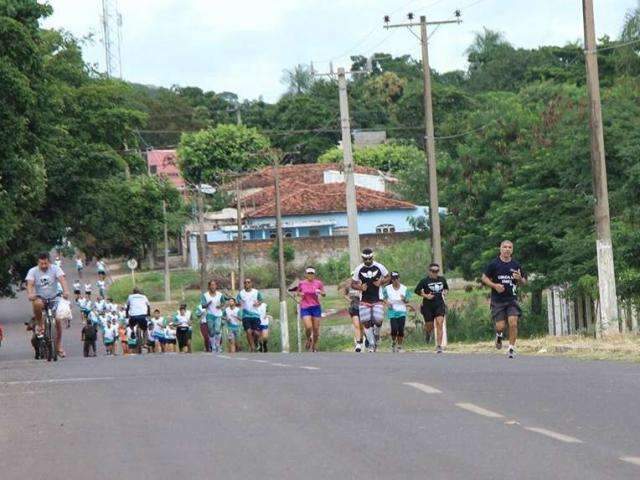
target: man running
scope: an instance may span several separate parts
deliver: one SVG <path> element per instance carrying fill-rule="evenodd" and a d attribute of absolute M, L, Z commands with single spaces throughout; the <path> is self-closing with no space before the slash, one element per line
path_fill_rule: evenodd
<path fill-rule="evenodd" d="M 439 275 L 440 267 L 436 262 L 429 265 L 429 274 L 419 282 L 415 289 L 415 293 L 423 298 L 421 310 L 424 320 L 424 326 L 427 342 L 434 329 L 434 323 L 436 332 L 436 353 L 442 353 L 443 329 L 446 311 L 445 296 L 449 289 L 446 279 Z"/>
<path fill-rule="evenodd" d="M 379 290 L 389 282 L 389 273 L 386 267 L 379 263 L 374 261 L 374 255 L 373 250 L 369 248 L 365 248 L 362 252 L 363 263 L 357 266 L 352 277 L 351 288 L 362 291 L 362 296 L 359 306 L 359 313 L 360 321 L 364 328 L 364 332 L 369 344 L 368 351 L 375 352 L 377 347 L 377 337 L 379 337 L 379 330 L 382 325 L 384 317 L 384 304 Z"/>
<path fill-rule="evenodd" d="M 260 332 L 260 313 L 258 308 L 263 301 L 262 294 L 254 288 L 251 279 L 245 279 L 243 288 L 237 295 L 237 301 L 242 311 L 242 322 L 246 335 L 250 351 L 255 353 L 256 347 L 256 343 L 259 339 L 258 336 Z"/>
<path fill-rule="evenodd" d="M 76 264 L 76 267 L 79 278 L 82 279 L 82 275 L 84 267 L 84 263 L 82 258 L 79 256 L 77 256 L 75 260 Z"/>
<path fill-rule="evenodd" d="M 135 327 L 138 326 L 142 338 L 138 338 L 136 343 L 138 353 L 142 353 L 142 347 L 146 341 L 146 334 L 148 326 L 148 318 L 152 312 L 148 298 L 137 288 L 133 288 L 132 293 L 128 298 L 126 304 L 126 313 L 129 320 L 129 326 L 135 335 Z"/>
<path fill-rule="evenodd" d="M 62 298 L 69 299 L 69 293 L 65 275 L 62 269 L 52 264 L 48 253 L 41 253 L 38 257 L 38 265 L 30 269 L 26 277 L 28 298 L 32 303 L 33 312 L 35 317 L 35 331 L 36 335 L 42 335 L 44 331 L 44 326 L 43 313 L 46 300 L 54 302 L 53 308 L 54 312 L 58 299 L 58 282 L 62 288 Z M 62 350 L 62 331 L 61 322 L 56 319 L 55 322 L 56 332 L 55 337 L 55 344 L 59 355 L 64 357 L 64 353 Z"/>
<path fill-rule="evenodd" d="M 496 329 L 496 348 L 501 349 L 506 320 L 509 325 L 509 346 L 507 352 L 508 358 L 514 358 L 517 333 L 518 319 L 522 316 L 522 311 L 517 301 L 517 286 L 526 284 L 527 280 L 521 264 L 512 258 L 513 250 L 513 243 L 505 239 L 500 245 L 500 255 L 492 260 L 486 268 L 482 276 L 482 282 L 491 289 L 491 313 Z"/>

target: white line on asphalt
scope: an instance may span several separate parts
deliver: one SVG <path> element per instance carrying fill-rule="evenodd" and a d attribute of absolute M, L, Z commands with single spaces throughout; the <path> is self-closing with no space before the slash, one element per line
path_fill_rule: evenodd
<path fill-rule="evenodd" d="M 234 358 L 237 360 L 246 361 L 249 359 L 245 357 L 231 357 Z"/>
<path fill-rule="evenodd" d="M 285 367 L 290 367 L 291 365 L 280 363 L 269 363 L 274 366 Z"/>
<path fill-rule="evenodd" d="M 421 383 L 411 382 L 407 382 L 402 384 L 409 386 L 410 386 L 423 392 L 429 394 L 441 394 L 442 392 L 436 388 Z"/>
<path fill-rule="evenodd" d="M 266 360 L 262 360 L 254 359 L 250 361 L 252 361 L 258 363 L 270 363 Z"/>
<path fill-rule="evenodd" d="M 583 443 L 582 441 L 574 437 L 573 437 L 552 431 L 546 429 L 533 427 L 524 427 L 526 430 L 541 434 L 554 439 L 567 443 Z"/>
<path fill-rule="evenodd" d="M 640 457 L 620 457 L 620 460 L 625 462 L 630 463 L 635 465 L 640 466 Z"/>
<path fill-rule="evenodd" d="M 309 370 L 320 370 L 320 368 L 319 367 L 307 366 L 302 366 L 298 368 Z"/>
<path fill-rule="evenodd" d="M 41 384 L 64 383 L 77 383 L 99 381 L 111 380 L 115 380 L 117 377 L 88 377 L 86 378 L 77 378 L 57 379 L 35 380 L 14 381 L 2 382 L 1 381 L 0 385 L 18 385 L 23 384 L 27 385 L 32 384 Z"/>
<path fill-rule="evenodd" d="M 226 355 L 218 354 L 220 355 L 216 355 L 220 358 L 227 359 L 231 359 L 232 357 Z"/>
<path fill-rule="evenodd" d="M 458 407 L 476 414 L 491 418 L 504 418 L 504 416 L 500 414 L 483 408 L 478 406 L 471 403 L 456 403 L 455 405 Z"/>

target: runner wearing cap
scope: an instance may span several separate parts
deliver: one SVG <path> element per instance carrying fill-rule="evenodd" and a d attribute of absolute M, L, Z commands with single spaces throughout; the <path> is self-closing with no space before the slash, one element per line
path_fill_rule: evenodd
<path fill-rule="evenodd" d="M 386 285 L 389 281 L 389 273 L 386 267 L 379 263 L 374 261 L 374 254 L 371 248 L 365 248 L 362 252 L 363 263 L 357 266 L 352 277 L 351 285 L 353 289 L 359 290 L 363 293 L 359 306 L 359 313 L 360 321 L 364 328 L 364 332 L 369 344 L 368 351 L 372 352 L 376 351 L 377 345 L 376 341 L 379 334 L 379 330 L 382 325 L 384 317 L 384 304 L 381 297 L 380 289 Z"/>
<path fill-rule="evenodd" d="M 305 349 L 316 353 L 318 344 L 320 331 L 320 322 L 322 314 L 319 296 L 326 296 L 326 294 L 323 282 L 316 278 L 316 270 L 312 267 L 305 268 L 305 279 L 299 282 L 297 292 L 301 299 L 300 304 L 300 312 L 301 318 L 304 324 L 307 341 L 306 340 Z"/>
<path fill-rule="evenodd" d="M 359 305 L 362 293 L 360 289 L 354 289 L 351 284 L 352 280 L 350 275 L 347 281 L 342 283 L 341 291 L 345 299 L 348 303 L 348 312 L 352 322 L 354 330 L 355 352 L 361 352 L 363 348 L 363 328 L 359 316 Z"/>
<path fill-rule="evenodd" d="M 383 292 L 383 296 L 388 307 L 387 314 L 389 318 L 391 326 L 392 351 L 400 353 L 404 351 L 402 347 L 403 343 L 406 318 L 408 306 L 408 300 L 410 293 L 405 285 L 400 283 L 400 276 L 398 272 L 392 271 L 390 277 L 392 283 L 384 288 Z"/>
<path fill-rule="evenodd" d="M 434 329 L 434 321 L 436 328 L 436 353 L 442 353 L 443 330 L 444 318 L 446 313 L 445 296 L 449 288 L 445 278 L 439 275 L 440 267 L 436 262 L 429 265 L 429 274 L 419 282 L 415 289 L 415 293 L 423 298 L 421 312 L 424 318 L 424 326 L 427 342 Z"/>

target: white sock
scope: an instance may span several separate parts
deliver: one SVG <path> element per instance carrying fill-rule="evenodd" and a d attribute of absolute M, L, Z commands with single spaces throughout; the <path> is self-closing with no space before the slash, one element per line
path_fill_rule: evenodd
<path fill-rule="evenodd" d="M 497 337 L 501 338 L 503 337 L 503 333 L 501 332 L 497 332 L 496 335 Z"/>
<path fill-rule="evenodd" d="M 508 349 L 511 350 L 515 350 L 514 346 L 510 344 L 509 343 Z"/>

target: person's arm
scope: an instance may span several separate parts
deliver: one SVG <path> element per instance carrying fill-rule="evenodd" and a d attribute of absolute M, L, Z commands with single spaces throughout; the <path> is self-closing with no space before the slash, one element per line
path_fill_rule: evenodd
<path fill-rule="evenodd" d="M 517 271 L 513 273 L 513 278 L 515 282 L 519 285 L 526 285 L 527 281 L 527 277 L 520 266 Z"/>
<path fill-rule="evenodd" d="M 501 284 L 497 283 L 494 283 L 484 272 L 481 279 L 483 284 L 496 291 L 499 293 L 503 293 L 505 291 L 505 287 Z"/>
<path fill-rule="evenodd" d="M 27 291 L 28 299 L 32 301 L 36 299 L 35 290 L 35 284 L 33 279 L 27 278 Z"/>
<path fill-rule="evenodd" d="M 326 297 L 326 294 L 325 287 L 322 281 L 320 281 L 320 284 L 319 293 L 322 297 Z"/>

